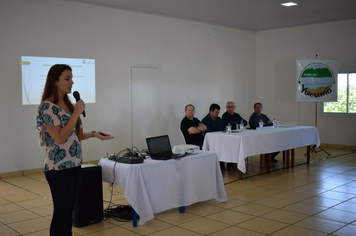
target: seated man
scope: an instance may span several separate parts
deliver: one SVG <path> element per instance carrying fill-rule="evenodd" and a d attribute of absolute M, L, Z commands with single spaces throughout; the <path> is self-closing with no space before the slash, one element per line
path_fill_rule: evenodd
<path fill-rule="evenodd" d="M 259 125 L 260 120 L 262 119 L 263 123 L 263 126 L 272 126 L 273 124 L 271 120 L 264 114 L 262 112 L 263 108 L 261 102 L 260 104 L 259 102 L 254 104 L 254 113 L 250 116 L 249 123 L 251 128 L 255 129 L 260 126 Z M 273 152 L 275 153 L 271 153 L 271 162 L 273 162 L 275 163 L 279 161 L 274 158 L 280 153 L 278 152 Z"/>
<path fill-rule="evenodd" d="M 232 127 L 232 130 L 234 130 L 238 129 L 238 125 L 243 121 L 244 126 L 247 126 L 247 121 L 242 118 L 239 114 L 234 112 L 234 111 L 236 107 L 234 103 L 235 102 L 229 101 L 226 106 L 227 111 L 223 114 L 222 119 L 224 123 L 225 126 L 227 126 L 229 122 L 230 123 Z"/>
<path fill-rule="evenodd" d="M 209 114 L 208 114 L 203 118 L 202 123 L 206 125 L 207 129 L 206 132 L 222 131 L 226 129 L 225 128 L 223 121 L 219 116 L 220 111 L 220 107 L 219 105 L 214 103 L 213 105 L 212 103 L 209 109 Z M 224 162 L 220 162 L 220 167 L 222 171 L 225 171 L 226 170 Z"/>
<path fill-rule="evenodd" d="M 204 131 L 207 129 L 205 125 L 201 123 L 198 119 L 194 117 L 195 112 L 195 108 L 192 104 L 188 104 L 185 108 L 185 112 L 186 116 L 182 119 L 180 127 L 180 129 L 182 132 L 186 142 L 186 144 L 191 144 L 199 146 L 201 150 L 202 149 L 204 138 Z"/>
<path fill-rule="evenodd" d="M 229 101 L 228 103 L 227 101 L 226 107 L 227 111 L 223 114 L 222 119 L 224 123 L 225 127 L 226 126 L 230 123 L 231 127 L 232 125 L 232 130 L 234 130 L 238 129 L 241 122 L 242 120 L 245 127 L 246 126 L 248 125 L 247 121 L 242 118 L 239 114 L 234 112 L 234 111 L 236 107 L 233 101 Z M 234 163 L 227 163 L 227 169 L 233 169 L 234 167 Z"/>
<path fill-rule="evenodd" d="M 265 126 L 272 126 L 273 124 L 272 122 L 266 115 L 262 113 L 262 110 L 263 108 L 261 103 L 255 103 L 254 106 L 254 112 L 250 117 L 249 121 L 250 127 L 253 129 L 255 129 L 260 126 L 259 125 L 260 120 L 262 119 L 264 127 Z"/>
<path fill-rule="evenodd" d="M 206 132 L 222 131 L 226 129 L 225 128 L 223 121 L 219 116 L 220 111 L 220 107 L 219 105 L 214 103 L 213 105 L 212 103 L 209 109 L 209 114 L 208 114 L 203 118 L 202 123 L 206 125 L 207 129 Z"/>

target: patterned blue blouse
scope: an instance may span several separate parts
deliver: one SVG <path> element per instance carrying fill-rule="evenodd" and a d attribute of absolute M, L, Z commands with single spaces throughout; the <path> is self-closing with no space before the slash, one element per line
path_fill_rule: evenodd
<path fill-rule="evenodd" d="M 54 139 L 50 135 L 45 128 L 45 124 L 49 124 L 55 126 L 59 126 L 64 127 L 68 121 L 72 113 L 64 110 L 53 103 L 48 101 L 44 101 L 38 108 L 37 115 L 37 126 L 36 126 L 39 136 L 39 142 L 40 146 L 46 150 L 46 156 L 44 164 L 44 171 L 57 170 L 62 170 L 82 165 L 82 153 L 81 144 L 78 138 L 75 126 L 70 136 L 67 139 L 63 144 L 56 143 Z"/>

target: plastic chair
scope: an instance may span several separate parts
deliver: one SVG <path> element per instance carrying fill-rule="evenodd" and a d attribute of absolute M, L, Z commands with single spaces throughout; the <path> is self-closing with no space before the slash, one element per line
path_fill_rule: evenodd
<path fill-rule="evenodd" d="M 183 138 L 183 144 L 186 144 L 185 138 L 180 128 L 179 129 L 179 130 Z"/>

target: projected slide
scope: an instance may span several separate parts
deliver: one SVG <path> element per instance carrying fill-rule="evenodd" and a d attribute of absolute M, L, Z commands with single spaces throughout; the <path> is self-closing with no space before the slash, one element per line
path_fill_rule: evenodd
<path fill-rule="evenodd" d="M 22 80 L 22 105 L 39 105 L 45 84 L 47 74 L 52 65 L 57 64 L 67 64 L 72 68 L 73 80 L 74 83 L 72 88 L 72 92 L 77 91 L 80 93 L 80 97 L 84 100 L 85 103 L 96 103 L 95 86 L 95 59 L 62 58 L 46 57 L 41 57 L 21 56 Z M 72 95 L 69 95 L 72 102 L 76 102 Z"/>

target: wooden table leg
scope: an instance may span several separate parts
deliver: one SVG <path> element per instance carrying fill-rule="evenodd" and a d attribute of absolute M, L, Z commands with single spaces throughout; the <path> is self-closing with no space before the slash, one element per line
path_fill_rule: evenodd
<path fill-rule="evenodd" d="M 260 175 L 262 175 L 264 170 L 264 154 L 260 154 Z"/>
<path fill-rule="evenodd" d="M 283 150 L 283 163 L 285 160 L 285 150 Z"/>
<path fill-rule="evenodd" d="M 291 168 L 294 168 L 294 161 L 295 149 L 291 149 Z"/>
<path fill-rule="evenodd" d="M 286 150 L 286 169 L 289 169 L 289 165 L 290 155 L 290 150 Z"/>
<path fill-rule="evenodd" d="M 239 170 L 238 169 L 239 173 L 239 179 L 242 180 L 243 180 L 243 172 L 242 172 Z"/>
<path fill-rule="evenodd" d="M 267 156 L 267 172 L 270 173 L 271 171 L 271 153 L 268 153 Z"/>
<path fill-rule="evenodd" d="M 310 146 L 311 145 L 307 146 L 307 164 L 310 164 Z"/>

